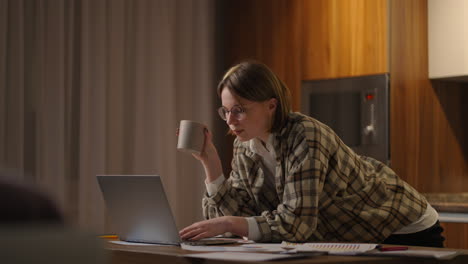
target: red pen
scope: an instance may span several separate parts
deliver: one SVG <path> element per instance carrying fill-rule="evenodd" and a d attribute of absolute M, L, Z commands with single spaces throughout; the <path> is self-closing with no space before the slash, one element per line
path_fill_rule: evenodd
<path fill-rule="evenodd" d="M 401 251 L 408 250 L 408 247 L 404 246 L 395 246 L 391 247 L 393 246 L 385 247 L 380 246 L 378 247 L 379 251 Z"/>

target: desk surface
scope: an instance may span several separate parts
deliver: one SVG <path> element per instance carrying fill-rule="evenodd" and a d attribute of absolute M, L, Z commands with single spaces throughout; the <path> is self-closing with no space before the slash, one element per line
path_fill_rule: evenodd
<path fill-rule="evenodd" d="M 184 250 L 176 246 L 144 245 L 145 246 L 125 245 L 117 244 L 108 242 L 106 247 L 111 253 L 111 264 L 138 264 L 143 263 L 147 264 L 152 263 L 201 263 L 205 264 L 247 263 L 255 263 L 253 262 L 239 261 L 239 262 L 216 260 L 206 260 L 183 257 L 187 254 L 200 253 L 191 251 Z M 416 249 L 444 250 L 451 251 L 458 251 L 463 253 L 450 260 L 441 260 L 424 258 L 392 257 L 355 256 L 331 256 L 327 255 L 317 256 L 299 259 L 290 259 L 260 262 L 261 263 L 272 263 L 277 264 L 292 263 L 290 264 L 323 263 L 341 264 L 348 263 L 360 263 L 397 264 L 408 263 L 415 264 L 419 263 L 430 264 L 435 263 L 460 264 L 464 264 L 468 263 L 468 251 L 457 249 L 442 249 L 415 247 L 410 247 Z"/>

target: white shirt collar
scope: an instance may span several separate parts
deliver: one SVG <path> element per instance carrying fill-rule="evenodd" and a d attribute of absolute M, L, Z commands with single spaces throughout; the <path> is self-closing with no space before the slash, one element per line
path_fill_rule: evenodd
<path fill-rule="evenodd" d="M 263 156 L 265 152 L 268 153 L 274 153 L 273 141 L 274 137 L 272 133 L 269 134 L 266 144 L 264 146 L 259 138 L 254 138 L 250 140 L 249 145 L 251 151 L 255 153 Z"/>

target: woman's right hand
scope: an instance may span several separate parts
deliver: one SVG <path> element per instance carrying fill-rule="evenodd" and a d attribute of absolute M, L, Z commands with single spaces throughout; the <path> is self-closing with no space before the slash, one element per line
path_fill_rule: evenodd
<path fill-rule="evenodd" d="M 200 154 L 192 153 L 193 156 L 197 159 L 203 163 L 201 164 L 208 162 L 210 158 L 214 155 L 218 155 L 215 147 L 212 141 L 212 135 L 210 131 L 205 127 L 204 130 L 204 144 L 202 150 Z"/>
<path fill-rule="evenodd" d="M 217 150 L 212 141 L 212 135 L 210 131 L 205 126 L 204 133 L 205 137 L 203 147 L 200 154 L 191 153 L 195 158 L 201 162 L 204 167 L 208 183 L 215 180 L 222 175 L 222 167 L 220 159 Z M 179 131 L 177 129 L 177 136 Z"/>

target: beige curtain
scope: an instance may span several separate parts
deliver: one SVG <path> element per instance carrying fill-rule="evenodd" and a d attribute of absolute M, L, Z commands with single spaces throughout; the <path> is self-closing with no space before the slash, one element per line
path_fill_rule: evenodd
<path fill-rule="evenodd" d="M 201 197 L 204 190 L 202 169 L 198 162 L 186 154 L 177 152 L 175 132 L 180 119 L 194 119 L 213 127 L 215 114 L 214 17 L 214 0 L 191 1 L 187 0 L 0 0 L 0 167 L 19 170 L 25 179 L 39 183 L 57 202 L 70 222 L 82 228 L 100 232 L 110 232 L 104 204 L 95 178 L 95 174 L 158 174 L 162 176 L 179 228 L 201 218 Z"/>

